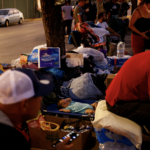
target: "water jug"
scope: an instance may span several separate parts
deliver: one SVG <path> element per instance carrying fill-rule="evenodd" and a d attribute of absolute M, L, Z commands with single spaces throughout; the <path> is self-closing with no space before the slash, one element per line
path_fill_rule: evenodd
<path fill-rule="evenodd" d="M 125 43 L 123 42 L 119 42 L 117 46 L 117 56 L 120 57 L 124 57 L 125 45 Z"/>

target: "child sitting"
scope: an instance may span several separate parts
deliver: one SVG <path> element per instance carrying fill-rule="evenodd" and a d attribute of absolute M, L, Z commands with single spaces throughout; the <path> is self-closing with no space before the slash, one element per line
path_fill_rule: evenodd
<path fill-rule="evenodd" d="M 59 109 L 59 111 L 62 111 L 68 113 L 72 112 L 73 113 L 79 113 L 83 114 L 85 113 L 90 114 L 94 114 L 95 112 L 96 106 L 97 108 L 97 104 L 96 102 L 90 105 L 85 103 L 76 102 L 72 101 L 72 99 L 70 98 L 66 98 L 68 99 L 60 99 L 58 102 L 57 106 Z"/>

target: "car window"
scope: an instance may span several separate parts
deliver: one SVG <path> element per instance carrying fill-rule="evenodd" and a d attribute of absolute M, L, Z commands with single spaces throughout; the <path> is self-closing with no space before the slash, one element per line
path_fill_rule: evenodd
<path fill-rule="evenodd" d="M 9 14 L 13 14 L 13 10 L 11 10 L 10 9 Z"/>
<path fill-rule="evenodd" d="M 14 9 L 14 14 L 18 13 L 20 12 L 16 9 Z"/>
<path fill-rule="evenodd" d="M 0 15 L 8 15 L 9 10 L 0 10 Z"/>

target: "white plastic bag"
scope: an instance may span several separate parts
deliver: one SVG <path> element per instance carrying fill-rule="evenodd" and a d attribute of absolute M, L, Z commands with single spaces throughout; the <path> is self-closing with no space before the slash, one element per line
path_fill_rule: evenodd
<path fill-rule="evenodd" d="M 20 58 L 16 59 L 15 59 L 11 61 L 11 66 L 14 67 L 18 68 L 22 68 L 22 66 L 20 64 Z"/>
<path fill-rule="evenodd" d="M 83 46 L 81 46 L 74 50 L 74 51 L 79 53 L 80 54 L 86 54 L 90 56 L 91 56 L 95 57 L 93 59 L 94 62 L 101 61 L 104 59 L 104 54 L 101 52 L 95 49 L 91 48 L 83 48 Z"/>
<path fill-rule="evenodd" d="M 105 58 L 101 61 L 99 61 L 95 62 L 96 67 L 100 68 L 100 69 L 104 70 L 108 69 L 108 62 L 106 58 Z"/>
<path fill-rule="evenodd" d="M 106 100 L 103 100 L 99 102 L 95 113 L 95 119 L 92 123 L 95 129 L 96 128 L 104 128 L 109 130 L 117 134 L 122 135 L 128 138 L 136 147 L 136 148 L 141 149 L 142 139 L 142 131 L 140 126 L 134 122 L 126 118 L 122 117 L 119 116 L 115 114 L 108 111 L 107 108 Z"/>
<path fill-rule="evenodd" d="M 135 150 L 137 149 L 133 146 L 131 146 L 129 147 L 123 144 L 117 143 L 118 142 L 114 143 L 109 142 L 102 144 L 100 142 L 99 146 L 99 150 Z"/>
<path fill-rule="evenodd" d="M 116 134 L 109 130 L 104 128 L 100 128 L 96 129 L 93 130 L 95 130 L 97 139 L 99 143 L 99 150 L 136 150 L 135 146 L 133 144 L 130 140 L 123 136 Z"/>
<path fill-rule="evenodd" d="M 105 35 L 110 34 L 109 31 L 105 30 L 107 29 L 101 28 L 92 28 L 92 29 L 97 36 L 101 37 Z"/>

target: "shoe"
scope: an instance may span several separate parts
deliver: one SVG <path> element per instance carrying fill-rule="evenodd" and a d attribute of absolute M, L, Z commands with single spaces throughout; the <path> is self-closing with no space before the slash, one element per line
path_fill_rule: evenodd
<path fill-rule="evenodd" d="M 142 133 L 148 136 L 150 136 L 150 132 L 144 124 L 142 128 Z"/>

